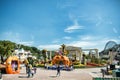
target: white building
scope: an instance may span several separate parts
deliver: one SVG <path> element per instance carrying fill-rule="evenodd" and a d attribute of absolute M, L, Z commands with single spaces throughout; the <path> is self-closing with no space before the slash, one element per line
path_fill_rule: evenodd
<path fill-rule="evenodd" d="M 23 49 L 18 49 L 14 50 L 13 55 L 17 56 L 20 60 L 20 61 L 24 61 L 26 58 L 31 57 L 32 57 L 32 53 L 30 51 L 26 51 L 22 48 Z"/>

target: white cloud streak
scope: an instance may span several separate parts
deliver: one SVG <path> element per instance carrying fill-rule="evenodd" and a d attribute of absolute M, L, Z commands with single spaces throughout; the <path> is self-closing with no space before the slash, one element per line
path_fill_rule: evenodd
<path fill-rule="evenodd" d="M 120 41 L 118 39 L 106 38 L 102 38 L 90 36 L 88 37 L 89 36 L 79 39 L 81 40 L 70 42 L 72 43 L 66 45 L 81 47 L 84 49 L 87 49 L 85 48 L 90 49 L 95 49 L 96 48 L 100 51 L 102 51 L 103 50 L 105 46 L 108 41 L 115 41 L 116 43 L 120 43 Z"/>
<path fill-rule="evenodd" d="M 32 46 L 34 43 L 34 41 L 22 41 L 20 33 L 15 33 L 11 31 L 7 31 L 9 32 L 4 32 L 2 35 L 4 39 L 5 40 L 9 40 L 18 44 L 24 44 L 22 45 Z M 33 35 L 32 38 L 33 40 Z"/>
<path fill-rule="evenodd" d="M 53 39 L 52 43 L 59 43 L 61 41 L 58 39 L 54 40 Z"/>
<path fill-rule="evenodd" d="M 50 45 L 40 45 L 37 47 L 41 50 L 43 49 L 50 50 L 58 50 L 60 47 L 60 45 L 52 44 Z"/>
<path fill-rule="evenodd" d="M 80 36 L 80 39 L 85 41 L 87 40 L 91 41 L 90 40 L 96 39 L 91 36 L 87 36 L 89 35 L 85 36 Z"/>
<path fill-rule="evenodd" d="M 81 47 L 83 49 L 96 49 L 96 47 L 99 51 L 99 52 L 103 50 L 104 50 L 104 48 L 107 42 L 110 41 L 114 41 L 119 44 L 120 42 L 118 39 L 107 38 L 106 36 L 106 38 L 93 36 L 86 35 L 85 37 L 85 35 L 78 38 L 80 39 L 75 41 L 70 41 L 72 42 L 65 44 L 67 43 L 63 43 L 67 46 L 72 46 Z M 38 48 L 41 49 L 54 50 L 58 50 L 61 46 L 60 45 L 62 44 L 55 45 L 57 44 L 51 44 L 49 45 L 39 45 Z"/>
<path fill-rule="evenodd" d="M 68 26 L 65 30 L 64 28 L 64 32 L 71 33 L 77 31 L 75 30 L 79 30 L 84 29 L 84 27 L 79 25 L 77 21 L 75 19 L 74 21 L 74 25 L 70 26 Z"/>
<path fill-rule="evenodd" d="M 114 33 L 118 33 L 117 29 L 114 27 L 113 30 Z"/>
<path fill-rule="evenodd" d="M 34 43 L 34 41 L 28 41 L 24 42 L 18 42 L 16 43 L 22 44 L 28 46 L 32 46 Z"/>
<path fill-rule="evenodd" d="M 119 44 L 120 42 L 118 39 L 108 38 L 98 37 L 86 35 L 87 36 L 83 36 L 79 37 L 79 40 L 73 41 L 71 41 L 71 42 L 64 45 L 68 46 L 72 46 L 81 47 L 83 49 L 98 49 L 99 51 L 99 52 L 103 50 L 104 50 L 104 48 L 107 42 L 110 41 L 114 41 Z M 54 45 L 50 44 L 52 45 L 43 45 L 38 47 L 42 49 L 47 49 L 51 50 L 55 49 L 56 50 L 60 48 L 60 45 L 56 45 L 52 44 Z"/>
<path fill-rule="evenodd" d="M 64 36 L 66 37 L 63 37 L 63 39 L 70 40 L 72 38 L 68 36 Z"/>
<path fill-rule="evenodd" d="M 4 40 L 8 40 L 16 42 L 20 41 L 20 34 L 18 33 L 14 33 L 11 31 L 7 31 L 9 32 L 4 32 L 2 35 L 4 39 Z"/>

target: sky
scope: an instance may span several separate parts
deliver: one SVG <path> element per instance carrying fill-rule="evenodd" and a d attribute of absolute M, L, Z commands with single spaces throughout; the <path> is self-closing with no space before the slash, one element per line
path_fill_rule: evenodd
<path fill-rule="evenodd" d="M 19 44 L 23 44 L 29 46 L 34 46 L 40 49 L 40 50 L 44 49 L 51 50 L 56 50 L 60 48 L 60 45 L 64 44 L 67 46 L 73 46 L 80 47 L 83 49 L 92 49 L 96 48 L 100 51 L 104 49 L 105 45 L 108 41 L 114 41 L 119 44 L 120 44 L 120 0 L 0 0 L 0 40 L 9 40 L 13 42 L 15 42 Z"/>

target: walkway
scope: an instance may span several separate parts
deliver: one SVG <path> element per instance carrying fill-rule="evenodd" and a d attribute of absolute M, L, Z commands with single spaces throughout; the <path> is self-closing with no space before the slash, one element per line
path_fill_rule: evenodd
<path fill-rule="evenodd" d="M 89 69 L 91 68 L 87 69 L 76 69 L 72 71 L 61 71 L 61 76 L 57 77 L 56 76 L 56 70 L 47 70 L 40 68 L 37 69 L 37 73 L 33 76 L 35 77 L 27 78 L 27 74 L 25 72 L 25 68 L 24 66 L 21 70 L 20 74 L 3 74 L 3 80 L 92 80 L 92 76 L 97 73 L 99 73 L 100 69 L 101 68 L 95 68 Z"/>

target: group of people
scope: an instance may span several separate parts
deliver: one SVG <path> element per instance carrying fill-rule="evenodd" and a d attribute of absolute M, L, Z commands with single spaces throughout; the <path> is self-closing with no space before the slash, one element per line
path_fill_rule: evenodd
<path fill-rule="evenodd" d="M 28 74 L 27 78 L 28 76 L 28 78 L 32 76 L 33 77 L 36 72 L 36 67 L 32 67 L 32 65 L 31 64 L 27 64 L 26 67 L 26 74 Z M 60 65 L 57 65 L 57 72 L 56 76 L 60 76 Z"/>
<path fill-rule="evenodd" d="M 36 72 L 36 67 L 34 67 L 30 64 L 26 64 L 26 74 L 28 74 L 28 78 L 32 76 L 33 77 Z"/>

